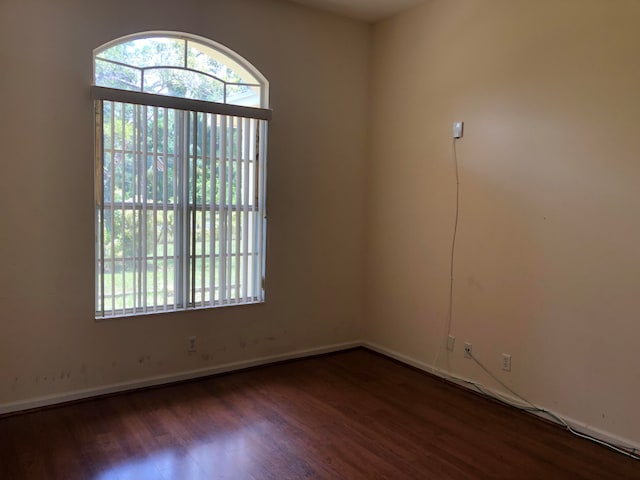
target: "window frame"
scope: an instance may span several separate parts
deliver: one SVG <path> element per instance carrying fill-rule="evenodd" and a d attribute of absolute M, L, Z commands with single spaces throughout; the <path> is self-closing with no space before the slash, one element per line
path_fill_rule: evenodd
<path fill-rule="evenodd" d="M 199 36 L 176 32 L 166 32 L 154 31 L 134 34 L 116 39 L 94 50 L 94 84 L 91 88 L 91 94 L 94 101 L 95 113 L 95 195 L 96 269 L 95 273 L 96 293 L 95 318 L 99 320 L 146 314 L 185 311 L 196 309 L 255 303 L 263 303 L 265 298 L 266 238 L 266 162 L 268 131 L 268 123 L 273 115 L 268 107 L 268 82 L 260 72 L 242 57 L 225 46 Z M 153 108 L 171 109 L 189 116 L 194 113 L 196 124 L 199 115 L 219 115 L 226 118 L 249 119 L 255 122 L 256 133 L 259 131 L 259 145 L 256 144 L 254 166 L 261 169 L 255 171 L 256 187 L 256 211 L 254 221 L 261 222 L 260 255 L 260 284 L 258 289 L 259 295 L 252 301 L 239 302 L 237 290 L 240 286 L 235 286 L 236 300 L 215 301 L 213 296 L 207 305 L 204 300 L 204 293 L 201 294 L 203 301 L 195 302 L 195 296 L 175 308 L 168 308 L 167 303 L 161 306 L 155 305 L 151 307 L 140 307 L 116 309 L 112 308 L 105 309 L 104 281 L 104 237 L 104 216 L 105 200 L 104 196 L 103 165 L 105 160 L 103 114 L 104 102 L 115 102 Z M 227 59 L 235 65 L 239 65 L 247 72 L 260 82 L 260 108 L 225 103 L 221 103 L 149 93 L 141 91 L 123 90 L 96 85 L 96 57 L 102 52 L 116 45 L 138 39 L 157 38 L 178 38 L 186 41 L 192 41 L 214 50 L 223 58 Z M 180 275 L 190 275 L 183 264 L 195 262 L 189 252 L 182 252 L 180 260 Z M 188 243 L 194 232 L 187 227 L 186 231 L 181 232 L 179 241 Z M 193 204 L 192 218 L 196 217 L 198 208 L 205 209 L 205 198 L 201 205 Z M 214 194 L 210 191 L 212 213 L 215 203 Z M 211 162 L 218 162 L 217 154 L 213 152 Z M 115 201 L 112 197 L 109 204 L 113 213 Z M 148 296 L 149 290 L 133 293 Z M 125 256 L 122 260 L 124 269 Z M 157 204 L 152 210 L 158 209 Z M 187 157 L 183 162 L 189 162 Z M 186 183 L 192 180 L 190 176 Z M 245 250 L 245 263 L 247 254 Z"/>

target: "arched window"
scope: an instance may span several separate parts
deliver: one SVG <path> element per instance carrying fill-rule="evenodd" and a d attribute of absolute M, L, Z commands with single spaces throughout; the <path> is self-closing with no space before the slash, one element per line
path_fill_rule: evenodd
<path fill-rule="evenodd" d="M 250 63 L 226 47 L 200 37 L 174 32 L 149 32 L 120 38 L 94 50 L 94 84 L 92 91 L 96 106 L 96 317 L 100 318 L 260 302 L 264 301 L 265 195 L 267 123 L 271 115 L 268 107 L 268 82 Z"/>
<path fill-rule="evenodd" d="M 97 49 L 94 53 L 94 65 L 95 85 L 106 87 L 229 104 L 268 108 L 267 81 L 254 67 L 241 57 L 222 45 L 196 36 L 163 32 L 150 32 L 120 38 Z"/>

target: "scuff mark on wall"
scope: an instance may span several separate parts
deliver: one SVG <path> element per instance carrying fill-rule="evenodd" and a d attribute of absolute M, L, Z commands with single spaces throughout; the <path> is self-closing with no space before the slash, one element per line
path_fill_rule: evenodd
<path fill-rule="evenodd" d="M 151 360 L 151 356 L 149 355 L 141 355 L 138 359 L 138 363 L 141 364 L 145 364 L 143 363 L 148 362 Z"/>

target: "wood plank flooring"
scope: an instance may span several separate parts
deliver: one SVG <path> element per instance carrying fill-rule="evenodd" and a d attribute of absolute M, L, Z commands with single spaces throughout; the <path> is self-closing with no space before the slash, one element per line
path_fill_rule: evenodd
<path fill-rule="evenodd" d="M 299 479 L 594 479 L 640 479 L 640 463 L 567 433 L 540 420 L 482 398 L 366 350 L 359 349 L 180 384 L 114 396 L 0 419 L 0 480 L 74 479 L 91 480 Z"/>

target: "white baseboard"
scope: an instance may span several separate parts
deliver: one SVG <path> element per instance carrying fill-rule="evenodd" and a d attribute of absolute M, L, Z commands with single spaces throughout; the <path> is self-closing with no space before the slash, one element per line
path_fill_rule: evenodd
<path fill-rule="evenodd" d="M 475 393 L 480 393 L 468 382 L 478 383 L 478 382 L 458 376 L 402 354 L 373 343 L 367 342 L 362 342 L 362 346 L 376 352 L 418 369 L 445 379 L 455 384 L 463 387 Z M 605 442 L 628 447 L 630 449 L 640 450 L 640 444 L 629 439 L 592 427 L 572 418 L 557 413 L 543 406 L 538 406 L 561 418 L 575 430 Z M 481 387 L 492 394 L 510 399 L 514 404 L 521 404 L 522 401 L 507 393 L 483 386 Z M 544 419 L 554 421 L 553 419 L 541 413 L 531 412 Z"/>
<path fill-rule="evenodd" d="M 172 374 L 157 376 L 92 388 L 52 395 L 39 397 L 22 401 L 0 404 L 0 415 L 18 412 L 105 395 L 129 391 L 144 388 L 169 384 L 182 381 L 195 379 L 228 372 L 290 360 L 325 354 L 362 346 L 362 342 L 350 342 L 296 351 L 288 353 L 262 357 Z"/>

